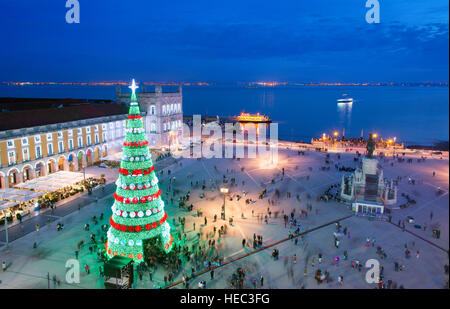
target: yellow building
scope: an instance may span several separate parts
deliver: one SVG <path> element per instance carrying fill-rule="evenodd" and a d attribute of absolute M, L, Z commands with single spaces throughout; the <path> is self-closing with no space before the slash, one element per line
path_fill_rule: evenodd
<path fill-rule="evenodd" d="M 0 98 L 0 105 L 4 111 L 0 115 L 0 189 L 7 188 L 24 181 L 49 174 L 60 170 L 73 171 L 78 171 L 99 161 L 107 155 L 109 149 L 120 148 L 124 135 L 127 109 L 125 105 L 114 103 L 110 101 L 65 100 L 47 99 L 39 104 L 34 104 L 33 99 Z M 8 112 L 8 107 L 12 109 Z"/>

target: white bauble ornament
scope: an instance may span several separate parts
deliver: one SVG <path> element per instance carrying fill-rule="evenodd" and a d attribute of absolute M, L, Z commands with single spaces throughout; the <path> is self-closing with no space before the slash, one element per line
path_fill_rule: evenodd
<path fill-rule="evenodd" d="M 150 216 L 152 213 L 153 212 L 149 209 L 147 209 L 146 212 L 146 216 Z"/>
<path fill-rule="evenodd" d="M 134 218 L 135 216 L 135 212 L 130 212 L 130 218 Z"/>
<path fill-rule="evenodd" d="M 130 186 L 129 186 L 131 190 L 134 190 L 136 188 L 135 184 L 130 184 Z"/>
<path fill-rule="evenodd" d="M 139 211 L 138 213 L 138 217 L 142 218 L 144 215 L 143 211 Z"/>
<path fill-rule="evenodd" d="M 140 191 L 141 190 L 143 189 L 143 185 L 142 184 L 138 184 L 137 187 Z"/>
<path fill-rule="evenodd" d="M 134 240 L 130 239 L 128 242 L 129 246 L 134 246 Z"/>

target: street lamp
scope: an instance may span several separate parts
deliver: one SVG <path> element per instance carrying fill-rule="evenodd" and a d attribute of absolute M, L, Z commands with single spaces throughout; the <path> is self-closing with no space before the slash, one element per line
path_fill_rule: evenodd
<path fill-rule="evenodd" d="M 372 136 L 374 139 L 378 138 L 378 134 L 377 133 L 373 133 Z"/>
<path fill-rule="evenodd" d="M 224 221 L 225 219 L 225 209 L 226 197 L 227 193 L 228 195 L 229 189 L 228 187 L 222 187 L 221 186 L 220 191 L 223 195 L 224 199 L 223 203 L 221 216 Z"/>

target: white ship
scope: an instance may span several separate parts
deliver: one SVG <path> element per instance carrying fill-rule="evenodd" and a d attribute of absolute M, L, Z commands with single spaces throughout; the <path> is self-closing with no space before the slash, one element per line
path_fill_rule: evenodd
<path fill-rule="evenodd" d="M 352 104 L 354 102 L 353 98 L 345 97 L 344 98 L 338 99 L 337 102 L 339 104 Z M 346 96 L 346 94 L 343 95 Z"/>

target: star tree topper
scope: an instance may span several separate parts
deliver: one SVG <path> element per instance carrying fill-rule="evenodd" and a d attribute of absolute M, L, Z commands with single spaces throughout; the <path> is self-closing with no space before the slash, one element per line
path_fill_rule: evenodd
<path fill-rule="evenodd" d="M 136 91 L 139 87 L 136 85 L 135 80 L 136 79 L 132 79 L 132 83 L 129 87 L 132 91 L 131 98 L 131 102 L 137 102 Z"/>

